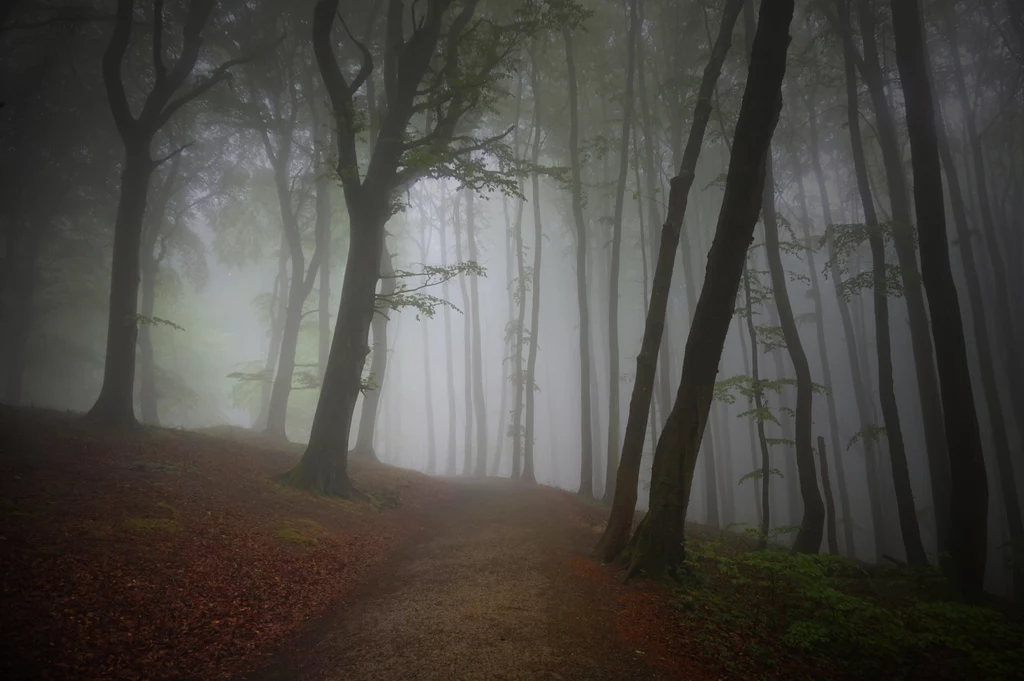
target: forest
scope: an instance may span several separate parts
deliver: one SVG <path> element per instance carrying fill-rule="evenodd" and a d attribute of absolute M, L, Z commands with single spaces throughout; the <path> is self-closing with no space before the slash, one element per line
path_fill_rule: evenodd
<path fill-rule="evenodd" d="M 6 0 L 0 3 L 0 359 L 0 672 L 13 679 L 868 679 L 1024 679 L 1024 30 L 1024 2 L 1002 0 Z"/>

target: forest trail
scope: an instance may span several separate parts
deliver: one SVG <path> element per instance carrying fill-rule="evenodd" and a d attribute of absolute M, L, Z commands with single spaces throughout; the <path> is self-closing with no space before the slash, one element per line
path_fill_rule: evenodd
<path fill-rule="evenodd" d="M 581 566 L 604 572 L 584 559 L 593 541 L 593 527 L 586 523 L 591 511 L 563 492 L 496 480 L 452 481 L 452 496 L 424 510 L 422 530 L 392 557 L 352 603 L 308 632 L 297 650 L 277 660 L 271 668 L 252 678 L 261 681 L 358 679 L 364 681 L 427 679 L 566 680 L 701 678 L 690 675 L 665 676 L 652 670 L 641 651 L 623 641 L 617 630 L 621 606 L 605 580 L 581 577 Z"/>

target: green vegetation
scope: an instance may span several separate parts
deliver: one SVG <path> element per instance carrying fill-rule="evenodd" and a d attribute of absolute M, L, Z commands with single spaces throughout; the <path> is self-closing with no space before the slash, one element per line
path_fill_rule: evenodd
<path fill-rule="evenodd" d="M 688 542 L 686 577 L 675 590 L 679 613 L 698 638 L 700 654 L 733 676 L 764 678 L 799 678 L 906 679 L 1015 679 L 1024 675 L 1024 627 L 993 608 L 963 605 L 944 600 L 945 584 L 939 571 L 898 566 L 868 568 L 838 556 L 783 553 L 777 550 L 750 551 L 742 538 L 724 537 Z"/>
<path fill-rule="evenodd" d="M 315 522 L 307 519 L 296 519 L 287 522 L 278 527 L 274 532 L 274 535 L 286 543 L 304 547 L 312 546 L 318 543 L 318 535 L 322 532 L 323 528 Z"/>

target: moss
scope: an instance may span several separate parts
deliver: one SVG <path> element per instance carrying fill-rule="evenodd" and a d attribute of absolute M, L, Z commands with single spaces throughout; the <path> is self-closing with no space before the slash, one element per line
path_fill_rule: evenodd
<path fill-rule="evenodd" d="M 129 530 L 144 531 L 155 531 L 173 533 L 179 530 L 180 526 L 176 520 L 168 518 L 152 518 L 132 517 L 125 520 L 125 525 Z"/>
<path fill-rule="evenodd" d="M 57 545 L 45 545 L 34 548 L 33 552 L 35 555 L 47 557 L 55 557 L 65 554 L 65 548 Z"/>

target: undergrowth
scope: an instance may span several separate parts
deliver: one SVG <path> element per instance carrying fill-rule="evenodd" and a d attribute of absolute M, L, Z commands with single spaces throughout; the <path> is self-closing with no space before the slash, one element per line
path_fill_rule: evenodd
<path fill-rule="evenodd" d="M 686 575 L 674 593 L 682 617 L 699 640 L 701 655 L 730 674 L 749 678 L 800 678 L 899 679 L 1024 679 L 1024 627 L 992 608 L 967 606 L 943 599 L 944 583 L 937 569 L 915 569 L 902 566 L 867 568 L 839 556 L 796 554 L 778 551 L 752 551 L 738 542 L 723 538 L 688 542 Z"/>

